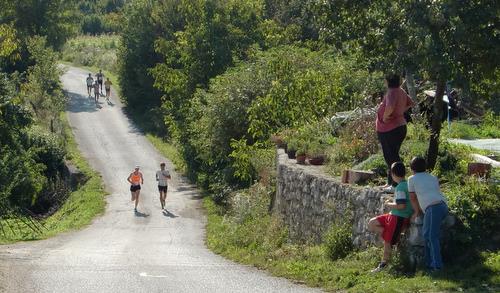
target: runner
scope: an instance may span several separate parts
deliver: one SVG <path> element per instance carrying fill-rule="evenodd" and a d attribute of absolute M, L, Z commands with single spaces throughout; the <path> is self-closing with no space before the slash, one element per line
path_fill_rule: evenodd
<path fill-rule="evenodd" d="M 93 87 L 94 80 L 91 75 L 91 73 L 89 73 L 89 75 L 86 79 L 87 89 L 89 98 L 90 96 L 91 98 L 91 91 Z"/>
<path fill-rule="evenodd" d="M 94 94 L 96 106 L 98 104 L 99 94 L 99 85 L 97 79 L 94 84 Z"/>
<path fill-rule="evenodd" d="M 100 68 L 99 73 L 96 74 L 96 78 L 100 86 L 100 91 L 101 95 L 103 93 L 102 88 L 104 76 L 101 69 Z"/>
<path fill-rule="evenodd" d="M 140 166 L 135 166 L 135 167 L 134 171 L 130 174 L 127 180 L 131 185 L 130 189 L 131 193 L 131 201 L 135 201 L 135 206 L 134 211 L 137 212 L 137 207 L 141 188 L 141 184 L 143 184 L 143 176 L 141 172 L 139 170 Z"/>
<path fill-rule="evenodd" d="M 108 77 L 107 79 L 104 84 L 105 84 L 106 95 L 106 99 L 108 103 L 110 102 L 109 97 L 110 99 L 110 94 L 112 82 L 111 82 Z"/>
<path fill-rule="evenodd" d="M 158 182 L 158 187 L 160 195 L 160 200 L 162 208 L 163 210 L 165 207 L 165 203 L 167 195 L 168 184 L 167 179 L 171 179 L 171 176 L 168 170 L 165 169 L 165 165 L 166 165 L 163 161 L 160 165 L 160 170 L 156 172 L 156 179 Z"/>

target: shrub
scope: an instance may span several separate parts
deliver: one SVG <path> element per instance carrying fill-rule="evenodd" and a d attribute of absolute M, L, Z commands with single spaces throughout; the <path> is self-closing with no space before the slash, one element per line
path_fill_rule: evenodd
<path fill-rule="evenodd" d="M 351 227 L 347 224 L 333 224 L 324 236 L 323 240 L 328 256 L 332 260 L 336 260 L 342 258 L 346 256 L 353 251 L 354 247 L 352 243 L 352 234 Z"/>
<path fill-rule="evenodd" d="M 25 143 L 31 155 L 37 163 L 43 163 L 46 167 L 44 172 L 46 177 L 54 179 L 58 176 L 62 169 L 66 152 L 60 141 L 59 137 L 52 133 L 47 132 L 39 127 L 32 127 L 27 133 L 27 135 Z"/>
<path fill-rule="evenodd" d="M 462 184 L 455 182 L 448 184 L 445 190 L 447 197 L 450 209 L 464 225 L 461 233 L 467 238 L 473 241 L 473 244 L 481 246 L 488 243 L 493 244 L 497 248 L 500 243 L 500 239 L 496 239 L 491 237 L 495 231 L 500 231 L 500 188 L 498 184 L 481 182 L 477 178 L 471 177 L 467 177 Z M 493 239 L 497 243 L 492 243 Z"/>

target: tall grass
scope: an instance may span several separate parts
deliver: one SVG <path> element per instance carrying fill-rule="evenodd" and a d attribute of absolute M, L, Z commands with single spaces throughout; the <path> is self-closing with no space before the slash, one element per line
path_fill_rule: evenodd
<path fill-rule="evenodd" d="M 120 39 L 118 35 L 101 35 L 99 36 L 79 36 L 67 41 L 62 51 L 62 60 L 73 64 L 76 66 L 81 66 L 94 67 L 115 73 L 117 72 L 117 53 L 120 43 Z"/>

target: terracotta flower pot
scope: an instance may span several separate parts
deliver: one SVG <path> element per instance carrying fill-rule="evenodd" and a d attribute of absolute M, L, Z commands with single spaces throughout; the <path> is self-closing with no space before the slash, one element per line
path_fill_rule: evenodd
<path fill-rule="evenodd" d="M 297 155 L 296 158 L 297 164 L 305 164 L 306 159 L 306 155 L 304 154 L 300 154 L 302 155 Z"/>
<path fill-rule="evenodd" d="M 312 165 L 323 165 L 325 160 L 325 157 L 323 156 L 319 156 L 315 157 L 309 158 L 309 163 Z"/>

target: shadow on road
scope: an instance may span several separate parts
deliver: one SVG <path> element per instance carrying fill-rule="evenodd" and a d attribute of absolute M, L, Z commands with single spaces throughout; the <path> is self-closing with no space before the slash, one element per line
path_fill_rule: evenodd
<path fill-rule="evenodd" d="M 164 211 L 163 209 L 163 215 L 166 217 L 173 218 L 177 218 L 178 216 L 165 209 Z"/>
<path fill-rule="evenodd" d="M 68 97 L 68 105 L 67 109 L 69 112 L 76 113 L 86 112 L 90 113 L 95 112 L 97 111 L 94 99 L 93 97 L 91 98 L 85 95 L 80 94 L 71 92 L 65 92 Z"/>
<path fill-rule="evenodd" d="M 135 216 L 137 217 L 141 217 L 145 218 L 149 217 L 149 214 L 144 213 L 137 211 L 135 211 Z"/>

